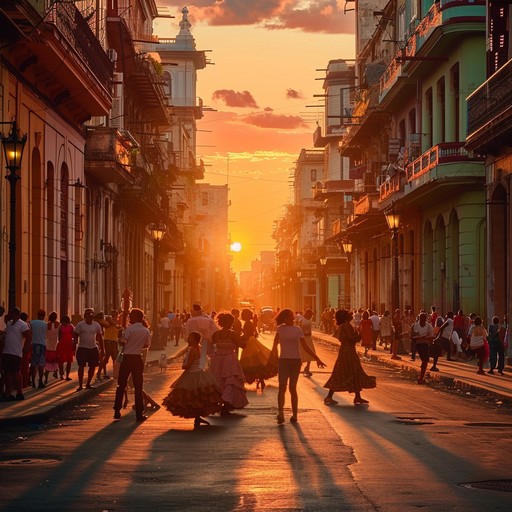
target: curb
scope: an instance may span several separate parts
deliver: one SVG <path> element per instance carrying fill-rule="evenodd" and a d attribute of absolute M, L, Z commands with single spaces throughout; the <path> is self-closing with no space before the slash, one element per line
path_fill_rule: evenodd
<path fill-rule="evenodd" d="M 94 390 L 89 390 L 85 389 L 80 392 L 76 392 L 46 406 L 41 407 L 35 412 L 23 415 L 19 415 L 9 418 L 0 419 L 0 427 L 18 425 L 25 423 L 38 423 L 46 421 L 57 413 L 66 408 L 74 405 L 87 402 L 98 393 L 107 389 L 112 386 L 116 379 L 109 379 L 95 384 Z"/>

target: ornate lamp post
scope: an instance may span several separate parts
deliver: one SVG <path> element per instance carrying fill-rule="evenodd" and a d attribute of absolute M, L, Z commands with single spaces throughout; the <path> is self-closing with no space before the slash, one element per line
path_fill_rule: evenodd
<path fill-rule="evenodd" d="M 319 258 L 321 269 L 321 288 L 320 303 L 319 308 L 321 312 L 328 306 L 327 293 L 328 292 L 327 287 L 327 275 L 326 273 L 327 257 L 324 256 Z"/>
<path fill-rule="evenodd" d="M 160 243 L 164 236 L 167 228 L 163 223 L 157 223 L 149 226 L 149 230 L 154 242 L 154 255 L 153 278 L 153 336 L 158 339 L 155 335 L 158 333 L 158 315 L 157 311 L 158 305 L 158 301 L 157 284 L 159 247 Z M 158 340 L 157 347 L 152 348 L 163 348 L 165 345 L 164 340 Z"/>
<path fill-rule="evenodd" d="M 348 280 L 347 287 L 348 285 L 348 292 L 349 293 L 345 292 L 345 298 L 348 294 L 348 302 L 343 306 L 349 307 L 352 301 L 352 293 L 351 274 L 350 263 L 351 265 L 350 254 L 352 253 L 353 245 L 351 241 L 347 239 L 342 241 L 341 245 L 346 256 L 347 260 L 348 272 L 347 276 Z M 353 275 L 352 277 L 354 280 L 355 278 Z"/>
<path fill-rule="evenodd" d="M 0 123 L 2 124 L 11 124 L 11 131 L 7 137 L 2 134 L 0 136 L 4 152 L 6 167 L 9 173 L 6 177 L 10 185 L 10 224 L 9 247 L 9 274 L 8 297 L 8 308 L 10 309 L 16 306 L 16 183 L 21 178 L 17 173 L 21 166 L 24 148 L 27 139 L 27 135 L 20 136 L 20 133 L 15 121 L 9 123 Z"/>
<path fill-rule="evenodd" d="M 399 284 L 399 270 L 398 247 L 398 232 L 400 221 L 400 214 L 395 209 L 393 204 L 390 209 L 384 212 L 388 225 L 392 233 L 393 264 L 392 271 L 392 294 L 391 292 L 392 311 L 400 309 Z M 397 345 L 393 344 L 393 359 L 401 359 L 397 354 L 408 354 L 404 347 L 401 333 L 399 333 Z"/>
<path fill-rule="evenodd" d="M 393 206 L 384 213 L 389 227 L 392 232 L 393 259 L 392 276 L 392 286 L 391 301 L 393 310 L 399 308 L 399 272 L 398 249 L 398 230 L 400 222 L 400 214 L 395 211 L 394 206 Z"/>

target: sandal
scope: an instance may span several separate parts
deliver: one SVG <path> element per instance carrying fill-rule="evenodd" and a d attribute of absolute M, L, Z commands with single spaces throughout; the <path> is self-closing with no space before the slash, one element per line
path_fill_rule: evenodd
<path fill-rule="evenodd" d="M 354 399 L 354 405 L 360 405 L 369 404 L 369 401 L 362 398 L 358 398 L 360 399 Z"/>
<path fill-rule="evenodd" d="M 297 416 L 291 416 L 290 418 L 290 422 L 293 423 L 297 423 L 298 421 Z"/>
<path fill-rule="evenodd" d="M 326 397 L 324 400 L 324 404 L 327 405 L 335 405 L 339 402 L 329 397 Z"/>
<path fill-rule="evenodd" d="M 279 424 L 283 424 L 285 421 L 284 415 L 283 413 L 279 413 L 277 416 L 277 423 Z"/>

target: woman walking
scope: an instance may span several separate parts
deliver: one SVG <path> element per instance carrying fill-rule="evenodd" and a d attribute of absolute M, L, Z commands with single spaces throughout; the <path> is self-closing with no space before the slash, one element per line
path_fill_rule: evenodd
<path fill-rule="evenodd" d="M 302 329 L 294 324 L 294 313 L 289 309 L 284 309 L 276 316 L 277 329 L 272 350 L 273 354 L 277 354 L 277 346 L 280 345 L 278 379 L 279 377 L 278 408 L 277 423 L 280 424 L 284 423 L 284 411 L 285 395 L 288 383 L 291 397 L 292 413 L 290 420 L 293 424 L 297 422 L 298 402 L 297 383 L 299 376 L 302 363 L 300 353 L 300 347 L 314 358 L 319 368 L 325 367 L 325 365 L 314 352 L 310 349 L 306 343 Z"/>
<path fill-rule="evenodd" d="M 340 327 L 339 333 L 340 347 L 338 356 L 330 378 L 323 387 L 329 389 L 328 394 L 324 400 L 325 405 L 333 405 L 339 403 L 332 398 L 334 393 L 340 391 L 346 391 L 350 393 L 355 393 L 354 405 L 368 404 L 369 402 L 361 397 L 361 393 L 362 389 L 368 389 L 376 387 L 376 378 L 372 376 L 368 376 L 363 369 L 355 347 L 360 338 L 360 334 L 354 329 L 351 323 L 352 317 L 352 313 L 345 310 L 338 310 L 336 313 L 336 322 Z"/>
<path fill-rule="evenodd" d="M 71 381 L 70 373 L 75 351 L 74 342 L 74 326 L 70 321 L 70 317 L 66 315 L 62 316 L 62 322 L 59 329 L 59 341 L 57 345 L 57 351 L 59 366 L 60 379 L 62 380 Z M 66 366 L 64 370 L 64 362 Z"/>

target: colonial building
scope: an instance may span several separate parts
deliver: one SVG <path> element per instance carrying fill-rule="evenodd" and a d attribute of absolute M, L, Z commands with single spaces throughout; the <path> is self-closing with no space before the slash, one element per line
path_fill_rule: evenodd
<path fill-rule="evenodd" d="M 5 0 L 0 5 L 0 114 L 4 136 L 8 129 L 7 123 L 14 120 L 27 138 L 21 169 L 18 173 L 21 178 L 16 187 L 16 230 L 14 234 L 16 271 L 14 303 L 33 317 L 40 307 L 62 313 L 80 313 L 88 303 L 88 274 L 86 262 L 91 259 L 87 245 L 87 219 L 90 201 L 85 187 L 85 147 L 87 139 L 83 124 L 94 116 L 102 117 L 107 115 L 112 105 L 112 77 L 114 65 L 79 9 L 72 2 L 50 2 L 39 0 Z M 2 229 L 0 240 L 0 303 L 5 303 L 7 297 L 8 269 L 7 261 L 9 225 L 7 219 L 9 196 L 5 180 L 0 181 L 0 225 Z"/>
<path fill-rule="evenodd" d="M 466 149 L 485 155 L 485 193 L 487 220 L 487 236 L 485 242 L 486 256 L 486 295 L 487 317 L 509 315 L 512 302 L 512 264 L 510 256 L 511 244 L 512 211 L 510 205 L 510 178 L 512 174 L 512 146 L 511 142 L 512 130 L 512 98 L 510 94 L 512 87 L 512 40 L 510 36 L 510 26 L 512 19 L 512 6 L 509 1 L 490 0 L 487 4 L 487 26 L 488 42 L 486 54 L 486 81 L 468 97 L 468 128 Z"/>
<path fill-rule="evenodd" d="M 28 139 L 16 189 L 15 303 L 33 316 L 40 307 L 79 317 L 87 305 L 107 311 L 120 306 L 123 291 L 128 291 L 132 305 L 144 308 L 151 320 L 158 320 L 157 311 L 189 307 L 194 300 L 223 303 L 224 287 L 211 288 L 216 264 L 220 283 L 229 273 L 227 242 L 227 190 L 208 189 L 207 194 L 215 204 L 223 230 L 214 230 L 216 249 L 204 262 L 208 276 L 200 276 L 200 229 L 198 199 L 205 192 L 194 185 L 204 174 L 204 165 L 196 160 L 196 120 L 202 117 L 202 102 L 196 98 L 196 71 L 206 66 L 205 52 L 196 50 L 185 7 L 176 39 L 159 41 L 153 33 L 153 23 L 159 14 L 154 0 L 132 0 L 53 2 L 38 0 L 8 0 L 0 5 L 0 108 L 3 134 L 8 134 L 13 119 Z M 3 183 L 0 187 L 0 221 L 4 235 L 0 239 L 0 303 L 6 304 L 9 278 L 8 210 L 9 190 Z M 201 287 L 212 290 L 213 296 L 201 296 Z"/>
<path fill-rule="evenodd" d="M 354 107 L 354 121 L 340 144 L 341 153 L 350 157 L 354 166 L 364 165 L 364 193 L 354 204 L 354 215 L 346 230 L 347 237 L 353 242 L 354 250 L 351 257 L 356 282 L 354 304 L 375 308 L 381 313 L 386 309 L 411 306 L 415 311 L 435 305 L 442 312 L 459 309 L 485 314 L 484 243 L 485 234 L 484 177 L 482 159 L 464 148 L 466 133 L 466 96 L 482 82 L 484 74 L 485 46 L 484 2 L 464 1 L 420 2 L 399 0 L 389 2 L 376 15 L 378 23 L 373 36 L 357 56 L 356 73 L 359 88 Z"/>

